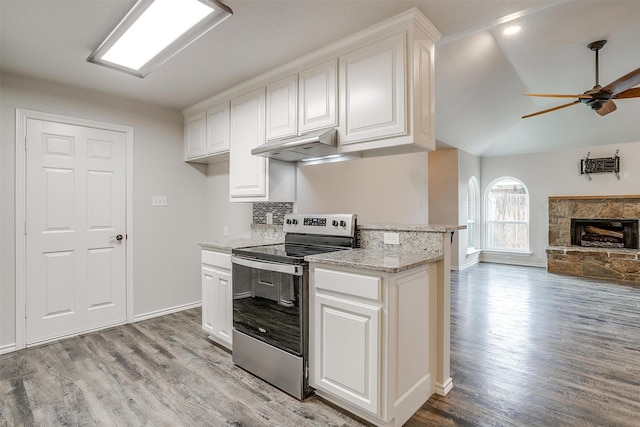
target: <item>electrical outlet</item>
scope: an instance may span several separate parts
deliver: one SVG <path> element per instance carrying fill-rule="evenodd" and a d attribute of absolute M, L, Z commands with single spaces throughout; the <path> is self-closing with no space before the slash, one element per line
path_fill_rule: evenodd
<path fill-rule="evenodd" d="M 164 196 L 152 196 L 152 206 L 155 207 L 162 207 L 167 206 L 167 197 L 166 195 Z"/>
<path fill-rule="evenodd" d="M 400 244 L 399 237 L 399 233 L 384 233 L 384 243 L 387 244 L 398 245 Z"/>
<path fill-rule="evenodd" d="M 273 224 L 273 213 L 266 213 L 266 224 Z"/>
<path fill-rule="evenodd" d="M 226 226 L 223 226 L 223 236 L 226 237 L 230 234 L 229 233 L 228 226 L 224 225 Z"/>

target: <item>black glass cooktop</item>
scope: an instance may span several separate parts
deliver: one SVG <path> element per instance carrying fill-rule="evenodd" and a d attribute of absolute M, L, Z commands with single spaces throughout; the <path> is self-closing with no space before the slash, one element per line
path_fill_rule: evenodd
<path fill-rule="evenodd" d="M 237 249 L 232 250 L 233 254 L 257 259 L 278 262 L 301 264 L 305 262 L 303 257 L 311 255 L 349 249 L 351 248 L 311 245 L 307 245 L 286 243 L 273 245 L 259 246 Z"/>

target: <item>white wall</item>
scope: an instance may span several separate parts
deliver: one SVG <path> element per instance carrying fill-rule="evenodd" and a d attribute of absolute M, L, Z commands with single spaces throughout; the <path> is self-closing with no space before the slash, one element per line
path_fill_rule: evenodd
<path fill-rule="evenodd" d="M 176 306 L 200 301 L 200 248 L 195 244 L 201 240 L 205 227 L 205 166 L 191 165 L 182 161 L 183 145 L 183 118 L 181 112 L 94 92 L 23 77 L 3 72 L 0 82 L 1 140 L 0 205 L 0 347 L 15 343 L 15 274 L 14 207 L 15 109 L 20 108 L 130 126 L 134 127 L 133 168 L 133 241 L 134 311 L 136 315 L 142 315 Z M 167 208 L 151 208 L 151 195 L 168 195 Z"/>
<path fill-rule="evenodd" d="M 391 223 L 428 224 L 427 153 L 413 153 L 393 156 L 365 158 L 340 162 L 314 165 L 298 166 L 297 173 L 297 211 L 322 213 L 341 212 L 358 214 L 358 223 Z"/>
<path fill-rule="evenodd" d="M 492 181 L 501 176 L 512 176 L 521 180 L 527 187 L 530 193 L 530 228 L 531 256 L 517 256 L 505 254 L 493 254 L 483 253 L 482 259 L 487 261 L 517 263 L 527 265 L 546 266 L 546 255 L 545 250 L 548 244 L 548 196 L 617 195 L 640 195 L 640 141 L 624 144 L 606 145 L 550 152 L 521 155 L 481 158 L 481 196 Z M 611 157 L 615 154 L 616 149 L 620 149 L 621 165 L 621 179 L 617 180 L 613 173 L 594 174 L 591 181 L 579 173 L 579 162 L 590 151 L 590 158 Z"/>
<path fill-rule="evenodd" d="M 203 240 L 208 241 L 222 240 L 226 237 L 235 238 L 250 237 L 251 233 L 251 224 L 253 221 L 252 203 L 246 203 L 229 202 L 229 161 L 220 161 L 208 165 L 206 183 L 206 228 Z M 228 227 L 228 236 L 224 236 L 223 229 L 224 225 Z"/>
<path fill-rule="evenodd" d="M 458 149 L 442 149 L 429 153 L 428 157 L 429 163 L 428 185 L 429 187 L 429 216 L 431 224 L 458 225 L 459 210 L 458 161 Z M 457 269 L 459 262 L 459 233 L 455 234 L 452 246 L 451 264 L 452 268 Z"/>
<path fill-rule="evenodd" d="M 428 179 L 429 191 L 429 216 L 431 224 L 458 225 L 467 225 L 467 184 L 472 175 L 480 181 L 480 158 L 462 150 L 456 149 L 442 149 L 429 153 L 429 175 Z M 452 247 L 451 267 L 456 270 L 465 268 L 478 262 L 478 252 L 467 256 L 467 229 L 457 231 L 454 236 Z"/>
<path fill-rule="evenodd" d="M 480 184 L 481 175 L 480 158 L 467 152 L 462 150 L 458 150 L 458 206 L 460 207 L 458 213 L 458 225 L 467 225 L 467 203 L 468 181 L 474 175 Z M 479 251 L 472 254 L 467 254 L 468 236 L 466 229 L 458 231 L 458 264 L 456 265 L 459 269 L 463 269 L 477 263 L 479 259 Z M 477 227 L 480 226 L 480 215 L 477 219 Z M 480 206 L 482 201 L 481 195 L 477 202 Z M 480 240 L 476 243 L 480 247 Z"/>

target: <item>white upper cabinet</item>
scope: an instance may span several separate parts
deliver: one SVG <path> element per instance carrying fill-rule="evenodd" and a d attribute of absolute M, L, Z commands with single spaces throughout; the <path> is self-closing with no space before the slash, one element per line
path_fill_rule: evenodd
<path fill-rule="evenodd" d="M 335 127 L 338 125 L 337 116 L 337 60 L 333 59 L 319 65 L 308 68 L 299 73 L 299 92 L 298 115 L 299 119 L 298 128 L 300 133 L 303 134 L 315 130 L 324 128 Z"/>
<path fill-rule="evenodd" d="M 250 153 L 252 149 L 265 142 L 265 89 L 261 88 L 242 96 L 231 100 L 230 123 L 230 174 L 229 178 L 230 184 L 230 198 L 267 198 L 267 177 L 268 159 L 264 157 L 254 156 Z"/>
<path fill-rule="evenodd" d="M 365 42 L 341 55 L 339 61 L 340 131 L 339 141 L 341 153 L 360 152 L 364 155 L 382 155 L 435 149 L 434 108 L 434 47 L 441 34 L 418 10 L 413 10 L 384 22 L 405 23 L 391 28 L 386 32 L 371 33 Z"/>
<path fill-rule="evenodd" d="M 231 202 L 256 202 L 260 201 L 283 202 L 295 202 L 295 164 L 282 162 L 251 154 L 251 150 L 257 146 L 265 143 L 265 115 L 266 95 L 265 88 L 263 87 L 231 100 L 230 119 L 229 181 L 230 185 L 229 192 Z"/>
<path fill-rule="evenodd" d="M 185 160 L 190 161 L 203 163 L 220 160 L 224 160 L 228 154 L 229 146 L 229 102 L 225 102 L 218 105 L 185 117 Z"/>
<path fill-rule="evenodd" d="M 297 75 L 292 75 L 267 86 L 266 100 L 267 104 L 266 113 L 266 136 L 267 140 L 282 138 L 297 135 L 298 130 L 297 121 L 297 101 L 298 95 L 297 90 L 298 84 L 297 79 Z"/>
<path fill-rule="evenodd" d="M 441 35 L 419 9 L 413 8 L 310 54 L 251 79 L 184 110 L 185 120 L 185 159 L 189 161 L 210 161 L 223 158 L 219 153 L 226 153 L 223 104 L 232 98 L 229 138 L 232 152 L 234 142 L 238 143 L 236 162 L 230 165 L 232 175 L 245 173 L 232 170 L 237 167 L 251 168 L 253 172 L 245 177 L 250 185 L 241 180 L 232 185 L 232 198 L 269 197 L 269 182 L 257 182 L 262 175 L 261 168 L 268 169 L 264 160 L 250 159 L 248 147 L 252 144 L 300 135 L 324 128 L 339 127 L 338 153 L 359 156 L 373 156 L 431 150 L 435 150 L 434 105 L 434 48 Z M 262 87 L 261 123 L 255 121 L 258 110 L 253 111 L 254 120 L 247 120 L 248 129 L 236 128 L 234 137 L 234 107 L 237 115 L 251 114 L 241 111 L 249 107 L 238 103 L 245 94 Z M 252 168 L 257 163 L 265 163 L 254 172 Z M 249 139 L 240 138 L 237 133 L 245 134 Z M 272 168 L 269 175 L 274 176 Z"/>
<path fill-rule="evenodd" d="M 206 112 L 203 111 L 198 113 L 185 117 L 185 160 L 189 160 L 195 158 L 205 155 L 206 149 Z"/>
<path fill-rule="evenodd" d="M 341 125 L 340 144 L 345 145 L 370 140 L 407 134 L 406 99 L 406 85 L 405 76 L 406 60 L 405 56 L 406 34 L 403 32 L 358 49 L 340 58 L 341 106 Z"/>
<path fill-rule="evenodd" d="M 230 143 L 229 138 L 229 123 L 230 119 L 229 112 L 229 102 L 225 102 L 213 108 L 207 109 L 207 154 L 218 154 L 228 152 Z"/>

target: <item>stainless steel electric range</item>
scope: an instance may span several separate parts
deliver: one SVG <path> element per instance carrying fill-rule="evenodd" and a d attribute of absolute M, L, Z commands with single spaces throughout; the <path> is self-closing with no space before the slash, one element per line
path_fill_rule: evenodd
<path fill-rule="evenodd" d="M 308 383 L 308 264 L 303 258 L 308 255 L 344 250 L 356 247 L 356 214 L 286 214 L 284 220 L 285 244 L 252 247 L 232 250 L 233 322 L 233 362 L 237 365 L 301 400 L 313 392 Z"/>

